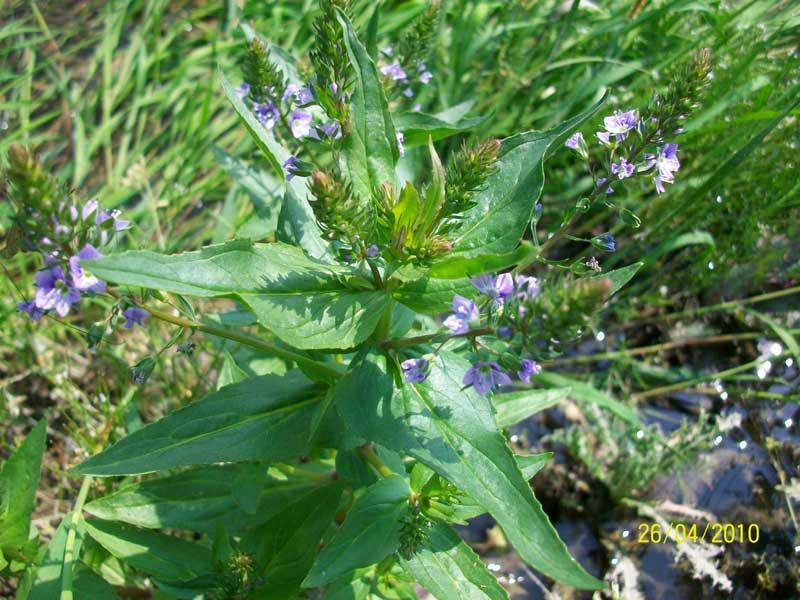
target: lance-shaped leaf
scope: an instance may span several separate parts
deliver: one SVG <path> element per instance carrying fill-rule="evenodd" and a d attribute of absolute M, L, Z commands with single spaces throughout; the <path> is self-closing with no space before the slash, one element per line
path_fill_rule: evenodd
<path fill-rule="evenodd" d="M 73 568 L 71 564 L 65 564 L 65 552 L 68 535 L 73 525 L 73 513 L 69 512 L 64 518 L 55 533 L 52 540 L 48 543 L 46 553 L 34 573 L 32 586 L 26 600 L 49 600 L 60 597 L 62 591 L 72 591 L 62 589 L 63 568 Z M 85 527 L 82 518 L 75 529 L 75 537 L 72 548 L 73 556 L 78 556 L 83 542 Z"/>
<path fill-rule="evenodd" d="M 523 241 L 515 250 L 507 254 L 496 255 L 492 254 L 483 254 L 479 256 L 467 257 L 460 255 L 446 255 L 432 265 L 429 272 L 429 276 L 443 279 L 460 278 L 467 276 L 473 276 L 484 273 L 503 270 L 519 263 L 534 251 L 534 245 L 527 241 Z"/>
<path fill-rule="evenodd" d="M 144 473 L 190 465 L 253 460 L 285 460 L 307 453 L 309 449 L 310 425 L 315 407 L 323 393 L 297 370 L 283 376 L 265 375 L 226 387 L 131 434 L 104 451 L 90 458 L 75 469 L 78 473 L 105 476 Z"/>
<path fill-rule="evenodd" d="M 569 394 L 570 387 L 545 390 L 528 390 L 494 395 L 492 402 L 496 411 L 496 420 L 499 427 L 505 428 L 520 422 L 536 413 L 556 405 L 561 400 Z"/>
<path fill-rule="evenodd" d="M 293 245 L 301 247 L 310 257 L 331 263 L 331 255 L 328 245 L 324 240 L 312 209 L 306 198 L 307 194 L 302 190 L 298 190 L 296 186 L 287 186 L 278 219 L 276 235 L 278 240 Z"/>
<path fill-rule="evenodd" d="M 643 262 L 639 262 L 627 266 L 587 278 L 594 280 L 607 278 L 611 280 L 612 284 L 609 296 L 615 294 L 627 284 L 636 274 L 644 264 Z"/>
<path fill-rule="evenodd" d="M 424 463 L 457 486 L 485 508 L 501 526 L 520 556 L 535 568 L 561 582 L 581 588 L 598 589 L 603 584 L 587 573 L 570 555 L 529 486 L 495 422 L 490 401 L 470 388 L 462 389 L 461 379 L 471 364 L 446 350 L 438 355 L 425 382 L 418 384 L 401 384 L 395 389 L 392 373 L 387 370 L 387 358 L 379 353 L 368 352 L 337 385 L 337 404 L 344 417 L 362 435 L 389 448 L 409 455 Z"/>
<path fill-rule="evenodd" d="M 163 580 L 175 582 L 188 581 L 212 572 L 212 555 L 210 550 L 204 546 L 179 538 L 143 529 L 139 529 L 126 524 L 110 522 L 99 519 L 91 519 L 86 522 L 86 532 L 111 554 L 139 571 Z"/>
<path fill-rule="evenodd" d="M 594 403 L 636 427 L 644 427 L 635 408 L 630 407 L 617 400 L 608 394 L 599 390 L 592 385 L 552 371 L 545 370 L 537 376 L 537 382 L 547 386 L 561 388 L 570 387 L 570 397 L 580 402 Z"/>
<path fill-rule="evenodd" d="M 29 538 L 31 513 L 34 507 L 46 437 L 46 419 L 43 417 L 3 465 L 0 474 L 0 550 L 12 550 L 25 544 Z M 14 554 L 7 551 L 6 556 Z"/>
<path fill-rule="evenodd" d="M 301 246 L 312 258 L 328 260 L 330 256 L 327 244 L 322 240 L 320 231 L 307 199 L 307 177 L 293 177 L 291 181 L 285 182 L 284 202 L 278 217 L 277 236 L 279 240 Z M 290 156 L 290 152 L 275 140 L 274 136 L 256 118 L 225 77 L 220 74 L 223 89 L 252 138 L 270 163 L 279 181 L 285 181 L 286 174 L 283 165 Z"/>
<path fill-rule="evenodd" d="M 229 532 L 236 533 L 263 523 L 271 518 L 291 500 L 299 501 L 315 493 L 321 483 L 308 478 L 282 477 L 277 474 L 269 474 L 252 499 L 256 510 L 246 511 L 242 505 L 242 484 L 250 474 L 247 464 L 229 464 L 194 468 L 175 474 L 124 485 L 109 495 L 103 496 L 87 504 L 84 509 L 92 515 L 108 520 L 120 521 L 146 528 L 172 528 L 213 534 L 218 522 Z"/>
<path fill-rule="evenodd" d="M 604 102 L 605 98 L 574 118 L 547 132 L 531 131 L 503 139 L 498 161 L 482 188 L 471 198 L 475 205 L 465 214 L 453 247 L 453 252 L 473 256 L 487 253 L 502 254 L 513 252 L 530 222 L 535 204 L 541 193 L 544 182 L 543 162 L 550 146 L 565 137 L 596 112 Z"/>
<path fill-rule="evenodd" d="M 226 152 L 220 148 L 213 146 L 212 151 L 216 160 L 228 173 L 234 181 L 246 191 L 252 202 L 253 212 L 247 220 L 237 231 L 239 237 L 254 239 L 260 239 L 274 234 L 277 225 L 283 191 L 283 185 L 266 173 L 252 168 L 243 161 Z"/>
<path fill-rule="evenodd" d="M 402 132 L 404 136 L 404 146 L 408 148 L 425 144 L 430 137 L 434 142 L 454 135 L 468 131 L 486 121 L 488 117 L 484 116 L 465 118 L 453 121 L 448 121 L 440 115 L 432 115 L 419 112 L 401 113 L 395 117 L 395 126 L 397 130 Z"/>
<path fill-rule="evenodd" d="M 395 130 L 389 111 L 381 80 L 374 62 L 358 38 L 353 26 L 343 12 L 339 11 L 338 18 L 343 30 L 343 35 L 348 54 L 355 73 L 355 85 L 350 103 L 350 117 L 343 145 L 344 166 L 355 191 L 365 202 L 385 181 L 395 183 L 395 165 L 399 156 Z"/>
<path fill-rule="evenodd" d="M 244 102 L 238 95 L 236 90 L 221 72 L 220 79 L 224 92 L 236 111 L 240 119 L 258 147 L 270 163 L 276 175 L 282 180 L 286 175 L 282 166 L 289 154 L 275 139 L 270 131 L 263 126 Z"/>
<path fill-rule="evenodd" d="M 303 349 L 339 349 L 353 347 L 367 339 L 376 327 L 388 300 L 386 292 L 370 289 L 371 284 L 355 271 L 345 267 L 324 264 L 308 258 L 299 249 L 283 244 L 254 244 L 238 241 L 204 248 L 198 251 L 166 256 L 146 251 L 127 252 L 84 263 L 92 273 L 105 280 L 121 284 L 201 297 L 231 297 L 239 299 L 252 310 L 259 322 L 288 344 Z"/>
<path fill-rule="evenodd" d="M 508 600 L 508 594 L 474 551 L 464 543 L 452 527 L 435 521 L 427 533 L 427 538 L 410 560 L 401 560 L 400 564 L 409 573 L 438 600 Z"/>
<path fill-rule="evenodd" d="M 395 475 L 381 479 L 371 486 L 358 498 L 334 537 L 321 551 L 303 584 L 306 587 L 317 587 L 337 579 L 352 570 L 379 562 L 398 548 L 400 532 L 402 524 L 401 519 L 408 509 L 408 499 L 411 491 L 404 478 Z"/>
<path fill-rule="evenodd" d="M 418 312 L 431 315 L 436 315 L 451 309 L 453 296 L 457 294 L 468 297 L 477 291 L 467 278 L 445 279 L 426 276 L 400 286 L 393 293 L 393 297 L 407 307 Z"/>
<path fill-rule="evenodd" d="M 241 548 L 255 559 L 259 571 L 268 583 L 263 594 L 255 597 L 273 600 L 293 600 L 297 598 L 299 587 L 314 561 L 320 541 L 332 522 L 339 505 L 342 488 L 340 484 L 331 481 L 329 485 L 319 486 L 309 495 L 292 498 L 280 506 L 280 512 L 261 526 L 242 537 Z"/>

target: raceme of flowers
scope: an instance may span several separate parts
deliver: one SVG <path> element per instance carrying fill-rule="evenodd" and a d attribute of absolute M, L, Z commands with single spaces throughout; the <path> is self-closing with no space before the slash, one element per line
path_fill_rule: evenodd
<path fill-rule="evenodd" d="M 483 274 L 470 280 L 483 299 L 476 302 L 460 295 L 454 295 L 452 302 L 452 312 L 445 318 L 443 325 L 449 335 L 455 337 L 495 336 L 506 343 L 510 351 L 497 360 L 484 359 L 477 353 L 478 358 L 466 372 L 461 382 L 466 386 L 472 386 L 479 394 L 484 395 L 510 385 L 516 379 L 527 384 L 531 383 L 531 378 L 542 370 L 532 356 L 516 357 L 517 352 L 527 353 L 527 333 L 534 324 L 532 305 L 539 291 L 539 281 L 534 277 L 504 273 L 497 276 Z M 436 360 L 434 355 L 404 360 L 401 364 L 405 380 L 410 383 L 419 383 L 427 377 L 430 360 Z"/>
<path fill-rule="evenodd" d="M 80 210 L 75 205 L 62 202 L 55 213 L 49 215 L 46 221 L 51 227 L 50 235 L 40 237 L 36 248 L 43 256 L 44 268 L 34 276 L 35 290 L 33 299 L 20 302 L 17 307 L 35 321 L 52 312 L 63 318 L 69 313 L 72 307 L 78 304 L 83 296 L 106 293 L 106 283 L 98 278 L 81 265 L 79 261 L 99 258 L 102 256 L 97 247 L 106 246 L 115 234 L 128 229 L 130 222 L 120 218 L 120 210 L 108 210 L 101 207 L 96 199 L 90 199 Z M 125 327 L 130 329 L 134 323 L 141 325 L 149 314 L 143 309 L 133 308 L 122 312 L 127 320 Z"/>
<path fill-rule="evenodd" d="M 680 162 L 677 155 L 678 147 L 677 143 L 664 143 L 656 146 L 655 152 L 638 152 L 642 149 L 631 139 L 637 136 L 642 144 L 652 138 L 656 142 L 662 140 L 662 133 L 655 118 L 641 118 L 636 109 L 623 112 L 617 112 L 603 120 L 604 129 L 595 133 L 598 142 L 610 151 L 609 170 L 608 177 L 597 177 L 596 182 L 597 188 L 604 188 L 604 194 L 613 194 L 614 190 L 608 179 L 622 180 L 636 176 L 652 176 L 657 193 L 665 193 L 664 183 L 674 184 L 674 175 L 680 168 Z M 588 159 L 588 147 L 582 132 L 576 132 L 566 140 L 565 146 L 575 151 L 584 159 Z M 678 135 L 683 130 L 679 129 L 672 133 Z"/>

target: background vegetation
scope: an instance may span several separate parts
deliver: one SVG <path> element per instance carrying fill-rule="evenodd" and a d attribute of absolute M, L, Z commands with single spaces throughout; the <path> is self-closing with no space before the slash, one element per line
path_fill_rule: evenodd
<path fill-rule="evenodd" d="M 441 145 L 443 158 L 467 135 L 482 139 L 556 125 L 611 90 L 610 110 L 643 106 L 671 71 L 699 48 L 711 48 L 715 78 L 682 137 L 680 178 L 661 197 L 646 183 L 627 186 L 618 200 L 642 219 L 635 229 L 600 210 L 584 215 L 574 235 L 615 232 L 618 250 L 603 268 L 644 262 L 635 279 L 608 307 L 594 332 L 545 371 L 574 385 L 571 397 L 510 434 L 511 443 L 558 451 L 556 463 L 539 474 L 533 485 L 574 554 L 633 595 L 637 588 L 651 597 L 689 593 L 712 596 L 729 580 L 740 594 L 790 594 L 798 588 L 796 553 L 800 543 L 794 512 L 800 466 L 797 432 L 800 245 L 800 193 L 797 171 L 800 15 L 791 1 L 554 1 L 446 2 L 428 66 L 435 76 L 418 100 L 431 114 L 460 105 L 470 115 L 490 115 L 475 130 Z M 299 57 L 309 48 L 316 5 L 313 1 L 131 2 L 0 2 L 0 162 L 14 142 L 32 145 L 50 168 L 86 196 L 123 209 L 136 226 L 121 246 L 178 251 L 233 237 L 254 209 L 248 191 L 232 183 L 227 153 L 254 161 L 257 153 L 219 87 L 219 70 L 238 82 L 245 47 L 242 22 Z M 5 458 L 37 419 L 48 417 L 48 447 L 35 521 L 44 543 L 70 508 L 80 483 L 65 473 L 70 466 L 153 418 L 215 388 L 232 361 L 270 360 L 205 338 L 173 340 L 153 322 L 150 332 L 116 337 L 91 351 L 84 334 L 103 309 L 85 311 L 80 320 L 31 323 L 15 307 L 30 291 L 36 262 L 21 254 L 5 264 L 0 287 L 1 458 Z M 759 522 L 763 536 L 757 544 L 731 544 L 706 567 L 695 549 L 670 543 L 662 549 L 632 542 L 641 521 L 704 519 L 691 511 L 711 513 L 718 522 Z M 554 231 L 579 194 L 595 185 L 573 153 L 561 148 L 547 160 L 541 231 Z M 542 591 L 505 550 L 491 523 L 475 523 L 467 534 L 519 597 L 534 597 Z M 383 1 L 379 46 L 391 43 L 427 3 Z M 128 367 L 172 342 L 147 385 L 131 386 Z M 616 399 L 639 410 L 648 425 L 640 435 L 601 407 Z M 372 2 L 354 1 L 357 24 L 364 27 Z M 5 234 L 9 205 L 0 203 L 0 233 Z M 14 596 L 15 579 L 0 583 L 0 595 Z M 576 251 L 564 245 L 553 255 Z"/>

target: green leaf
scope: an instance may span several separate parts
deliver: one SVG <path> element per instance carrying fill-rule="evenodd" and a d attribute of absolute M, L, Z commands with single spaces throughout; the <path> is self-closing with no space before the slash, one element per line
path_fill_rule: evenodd
<path fill-rule="evenodd" d="M 693 245 L 705 245 L 712 249 L 716 246 L 713 236 L 709 233 L 705 231 L 693 231 L 673 237 L 670 237 L 660 244 L 646 255 L 645 259 L 648 264 L 652 265 L 661 257 L 675 250 Z"/>
<path fill-rule="evenodd" d="M 332 581 L 357 568 L 373 564 L 379 562 L 398 548 L 402 517 L 408 509 L 408 499 L 411 492 L 405 479 L 399 476 L 391 476 L 382 479 L 366 489 L 348 512 L 344 522 L 331 541 L 322 549 L 304 583 L 304 587 L 317 587 Z"/>
<path fill-rule="evenodd" d="M 622 268 L 613 270 L 606 273 L 599 274 L 588 278 L 590 280 L 610 279 L 612 283 L 612 287 L 609 295 L 615 294 L 631 280 L 641 268 L 645 264 L 642 262 L 638 262 Z"/>
<path fill-rule="evenodd" d="M 4 464 L 0 473 L 0 549 L 8 556 L 13 556 L 12 549 L 25 545 L 29 538 L 31 514 L 35 505 L 36 491 L 38 484 L 46 439 L 46 418 L 42 418 Z"/>
<path fill-rule="evenodd" d="M 528 480 L 532 479 L 546 464 L 553 456 L 553 452 L 544 452 L 542 453 L 527 455 L 515 455 L 515 459 L 520 468 L 525 479 Z"/>
<path fill-rule="evenodd" d="M 328 246 L 322 237 L 322 233 L 318 225 L 313 211 L 306 198 L 306 194 L 298 191 L 295 187 L 287 186 L 282 207 L 279 214 L 276 233 L 278 240 L 293 245 L 301 247 L 310 257 L 331 263 L 331 254 Z"/>
<path fill-rule="evenodd" d="M 397 130 L 402 132 L 404 136 L 404 146 L 408 148 L 425 144 L 430 137 L 436 141 L 473 129 L 486 121 L 489 116 L 481 116 L 469 118 L 463 118 L 456 121 L 449 121 L 444 119 L 439 115 L 432 115 L 419 112 L 411 112 L 398 114 L 395 119 L 395 126 Z"/>
<path fill-rule="evenodd" d="M 326 587 L 323 600 L 367 600 L 371 598 L 372 582 L 372 577 L 369 569 L 359 569 L 349 576 L 338 579 Z"/>
<path fill-rule="evenodd" d="M 216 389 L 218 390 L 222 388 L 245 380 L 248 376 L 236 363 L 236 362 L 229 352 L 224 352 L 222 356 L 223 362 L 219 372 Z"/>
<path fill-rule="evenodd" d="M 490 512 L 522 558 L 537 569 L 559 581 L 579 588 L 598 589 L 603 585 L 586 572 L 572 558 L 533 494 L 495 422 L 490 402 L 470 388 L 464 389 L 461 381 L 470 364 L 466 360 L 444 350 L 437 357 L 425 382 L 421 384 L 404 384 L 394 390 L 393 377 L 387 369 L 386 356 L 368 352 L 338 384 L 336 401 L 346 421 L 365 437 L 421 461 L 460 488 Z"/>
<path fill-rule="evenodd" d="M 283 244 L 251 244 L 242 240 L 204 248 L 198 251 L 166 256 L 146 251 L 133 251 L 86 262 L 94 275 L 121 284 L 201 297 L 234 297 L 247 305 L 257 317 L 258 321 L 286 343 L 302 349 L 342 349 L 356 346 L 372 334 L 388 301 L 385 291 L 369 289 L 373 284 L 357 272 L 347 267 L 324 264 L 308 258 L 299 249 Z"/>
<path fill-rule="evenodd" d="M 78 600 L 120 600 L 114 588 L 110 583 L 90 569 L 80 564 L 75 567 L 74 584 L 74 597 Z"/>
<path fill-rule="evenodd" d="M 466 276 L 475 276 L 483 273 L 500 271 L 516 265 L 531 254 L 534 250 L 533 244 L 524 240 L 515 250 L 507 254 L 483 254 L 479 256 L 471 257 L 445 255 L 444 259 L 434 264 L 428 273 L 432 277 L 450 279 L 460 278 Z"/>
<path fill-rule="evenodd" d="M 79 473 L 103 476 L 145 473 L 190 465 L 253 460 L 285 460 L 307 453 L 309 449 L 309 429 L 314 409 L 323 394 L 297 370 L 282 376 L 265 375 L 226 387 L 131 434 L 109 448 L 85 461 L 74 470 Z"/>
<path fill-rule="evenodd" d="M 428 537 L 410 560 L 400 560 L 401 566 L 431 593 L 438 600 L 507 600 L 509 596 L 479 557 L 458 535 L 450 526 L 435 521 L 433 525 L 428 531 Z"/>
<path fill-rule="evenodd" d="M 256 598 L 264 597 L 273 600 L 294 600 L 298 595 L 298 590 L 314 561 L 321 538 L 331 524 L 338 508 L 342 485 L 331 482 L 332 484 L 318 487 L 306 496 L 293 498 L 281 506 L 281 511 L 267 522 L 242 538 L 241 547 L 256 559 L 259 569 L 268 583 L 260 596 L 256 591 Z"/>
<path fill-rule="evenodd" d="M 350 116 L 343 143 L 344 165 L 355 192 L 363 201 L 367 201 L 383 182 L 395 183 L 395 166 L 399 156 L 395 131 L 379 74 L 374 63 L 358 38 L 353 26 L 343 12 L 339 11 L 338 18 L 343 30 L 344 40 L 351 63 L 354 69 L 356 82 L 350 104 Z"/>
<path fill-rule="evenodd" d="M 220 79 L 224 92 L 236 111 L 240 119 L 258 147 L 271 165 L 276 175 L 281 181 L 286 177 L 282 166 L 289 154 L 275 139 L 272 135 L 258 120 L 241 98 L 237 94 L 236 90 L 220 71 Z"/>
<path fill-rule="evenodd" d="M 751 308 L 744 308 L 745 311 L 763 322 L 772 329 L 775 333 L 784 343 L 794 356 L 796 361 L 800 364 L 800 345 L 791 333 L 783 326 L 774 319 L 763 313 Z"/>
<path fill-rule="evenodd" d="M 548 390 L 530 390 L 500 394 L 495 394 L 492 399 L 492 403 L 496 411 L 496 420 L 499 427 L 505 428 L 520 422 L 537 413 L 553 406 L 568 395 L 570 388 L 561 388 Z"/>
<path fill-rule="evenodd" d="M 109 495 L 93 500 L 84 507 L 88 513 L 107 520 L 120 521 L 146 528 L 171 528 L 213 534 L 218 521 L 228 532 L 237 533 L 261 524 L 274 516 L 285 505 L 294 499 L 299 501 L 313 493 L 320 483 L 307 478 L 291 477 L 271 471 L 255 495 L 256 510 L 249 513 L 243 510 L 240 503 L 238 485 L 247 469 L 245 464 L 229 464 L 194 468 L 175 474 L 124 485 Z"/>
<path fill-rule="evenodd" d="M 570 391 L 569 396 L 579 401 L 593 403 L 605 409 L 634 426 L 643 427 L 636 410 L 629 407 L 607 394 L 598 390 L 594 386 L 572 378 L 550 371 L 543 370 L 536 378 L 538 382 L 548 386 L 560 388 L 569 387 Z"/>
<path fill-rule="evenodd" d="M 582 113 L 559 126 L 546 132 L 530 131 L 507 138 L 502 141 L 499 158 L 492 173 L 481 190 L 471 198 L 476 205 L 465 214 L 452 250 L 470 257 L 485 254 L 502 254 L 513 252 L 531 221 L 534 206 L 541 193 L 544 182 L 543 162 L 550 146 L 567 136 L 598 110 L 605 101 L 605 97 Z"/>
<path fill-rule="evenodd" d="M 458 294 L 468 296 L 475 292 L 475 288 L 467 278 L 449 279 L 443 279 L 426 276 L 411 282 L 403 284 L 393 292 L 393 297 L 407 307 L 415 311 L 431 315 L 437 315 L 452 308 L 453 295 Z"/>
<path fill-rule="evenodd" d="M 72 513 L 68 513 L 61 522 L 52 540 L 48 543 L 46 553 L 44 557 L 36 569 L 33 578 L 33 585 L 26 600 L 49 600 L 60 597 L 62 589 L 62 573 L 64 565 L 64 557 L 67 539 L 73 517 Z M 78 556 L 82 543 L 85 529 L 82 518 L 78 524 L 73 550 L 73 555 Z"/>
<path fill-rule="evenodd" d="M 141 572 L 169 582 L 189 581 L 199 576 L 212 572 L 212 555 L 210 550 L 204 546 L 179 538 L 144 529 L 139 529 L 126 524 L 96 519 L 86 521 L 86 532 L 115 557 Z"/>
<path fill-rule="evenodd" d="M 253 169 L 244 162 L 215 146 L 212 146 L 212 152 L 217 161 L 228 173 L 234 181 L 246 191 L 252 201 L 253 209 L 252 213 L 244 224 L 236 231 L 239 237 L 254 239 L 260 239 L 274 235 L 277 226 L 284 186 L 266 173 Z"/>

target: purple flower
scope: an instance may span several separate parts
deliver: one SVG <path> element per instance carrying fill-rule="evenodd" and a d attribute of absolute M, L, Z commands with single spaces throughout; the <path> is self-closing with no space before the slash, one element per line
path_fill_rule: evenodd
<path fill-rule="evenodd" d="M 412 98 L 414 95 L 413 91 L 410 87 L 403 90 L 403 95 L 408 98 Z"/>
<path fill-rule="evenodd" d="M 428 361 L 424 358 L 412 359 L 404 360 L 401 364 L 406 382 L 411 383 L 418 383 L 424 381 L 427 376 Z"/>
<path fill-rule="evenodd" d="M 469 323 L 479 319 L 480 314 L 478 309 L 474 302 L 459 295 L 455 295 L 452 304 L 454 312 L 444 321 L 444 326 L 448 328 L 452 334 L 457 335 L 465 334 L 469 332 Z"/>
<path fill-rule="evenodd" d="M 596 184 L 597 182 L 597 187 L 600 187 L 604 185 L 608 180 L 607 178 L 598 178 Z M 614 193 L 614 192 L 613 188 L 609 185 L 606 189 L 605 193 L 610 194 Z"/>
<path fill-rule="evenodd" d="M 511 379 L 500 367 L 496 362 L 482 362 L 474 365 L 467 371 L 462 381 L 464 385 L 472 385 L 480 395 L 484 395 L 502 385 L 507 385 L 511 384 Z"/>
<path fill-rule="evenodd" d="M 390 77 L 395 81 L 404 81 L 407 79 L 407 75 L 405 71 L 401 68 L 398 62 L 395 62 L 389 65 L 386 65 L 380 68 L 381 73 L 385 76 Z"/>
<path fill-rule="evenodd" d="M 494 278 L 489 274 L 485 274 L 470 279 L 471 284 L 482 293 L 487 295 L 494 300 L 501 304 L 513 293 L 514 287 L 513 276 L 509 273 L 505 273 Z"/>
<path fill-rule="evenodd" d="M 378 256 L 379 254 L 379 248 L 377 245 L 373 244 L 367 248 L 367 256 L 370 258 L 374 258 Z"/>
<path fill-rule="evenodd" d="M 632 176 L 635 171 L 635 165 L 627 161 L 626 157 L 620 157 L 619 165 L 615 163 L 611 165 L 611 172 L 616 175 L 617 175 L 620 180 Z"/>
<path fill-rule="evenodd" d="M 426 70 L 419 75 L 419 77 L 420 81 L 425 85 L 429 84 L 429 83 L 433 76 L 431 72 Z"/>
<path fill-rule="evenodd" d="M 399 155 L 402 157 L 405 155 L 404 140 L 404 135 L 402 132 L 396 131 L 396 137 Z"/>
<path fill-rule="evenodd" d="M 145 320 L 151 315 L 147 310 L 137 307 L 132 307 L 123 311 L 122 314 L 126 319 L 124 326 L 125 329 L 132 329 L 134 325 L 145 326 Z"/>
<path fill-rule="evenodd" d="M 301 138 L 309 135 L 311 127 L 311 123 L 312 117 L 310 113 L 297 109 L 291 112 L 290 117 L 290 126 L 292 134 L 295 138 Z"/>
<path fill-rule="evenodd" d="M 659 194 L 664 192 L 663 182 L 670 183 L 674 183 L 674 172 L 678 171 L 680 167 L 680 163 L 677 154 L 678 145 L 673 143 L 667 143 L 663 148 L 659 148 L 655 160 L 655 164 L 659 174 L 655 177 L 656 187 Z"/>
<path fill-rule="evenodd" d="M 629 131 L 634 128 L 638 120 L 638 110 L 631 110 L 621 113 L 616 113 L 609 117 L 604 118 L 604 126 L 607 132 L 614 135 L 618 141 L 624 140 Z"/>
<path fill-rule="evenodd" d="M 83 221 L 88 221 L 90 216 L 99 208 L 99 203 L 97 199 L 91 199 L 87 201 L 82 210 L 81 216 Z"/>
<path fill-rule="evenodd" d="M 273 129 L 280 118 L 280 113 L 275 105 L 271 102 L 265 103 L 254 103 L 253 108 L 254 114 L 259 122 L 267 129 Z"/>
<path fill-rule="evenodd" d="M 76 255 L 69 258 L 68 262 L 72 279 L 77 290 L 84 291 L 90 291 L 96 293 L 102 293 L 106 291 L 106 283 L 86 271 L 80 266 L 79 261 L 101 258 L 103 256 L 90 244 L 86 244 Z"/>
<path fill-rule="evenodd" d="M 417 112 L 421 112 L 422 108 L 422 106 L 419 102 L 412 107 L 411 113 L 412 112 L 416 113 Z"/>
<path fill-rule="evenodd" d="M 509 339 L 513 337 L 514 333 L 513 329 L 508 326 L 502 326 L 497 329 L 497 336 L 502 339 Z"/>
<path fill-rule="evenodd" d="M 335 139 L 341 138 L 341 127 L 339 121 L 333 120 L 317 128 L 323 136 L 330 138 L 332 137 Z"/>
<path fill-rule="evenodd" d="M 298 173 L 299 162 L 296 156 L 292 155 L 282 164 L 283 168 L 287 171 L 286 180 L 291 181 Z"/>
<path fill-rule="evenodd" d="M 28 315 L 32 321 L 38 321 L 46 312 L 36 306 L 35 301 L 24 301 L 18 303 L 18 309 Z"/>
<path fill-rule="evenodd" d="M 383 48 L 381 51 L 385 56 L 390 57 L 393 55 L 393 48 L 391 45 Z"/>
<path fill-rule="evenodd" d="M 597 246 L 610 252 L 615 252 L 616 248 L 615 243 L 615 239 L 611 233 L 605 233 L 595 239 Z"/>
<path fill-rule="evenodd" d="M 577 132 L 569 137 L 565 143 L 566 147 L 574 150 L 578 150 L 580 146 L 584 141 L 583 136 L 581 132 Z"/>
<path fill-rule="evenodd" d="M 530 359 L 523 359 L 521 362 L 521 369 L 517 373 L 520 380 L 526 383 L 530 383 L 530 379 L 531 375 L 535 375 L 540 374 L 541 368 L 534 360 Z"/>
<path fill-rule="evenodd" d="M 598 131 L 596 134 L 602 144 L 606 145 L 610 145 L 611 144 L 610 135 L 608 132 Z"/>
<path fill-rule="evenodd" d="M 516 282 L 515 297 L 519 300 L 524 302 L 534 298 L 537 296 L 539 288 L 539 283 L 537 278 L 523 275 L 516 275 Z"/>
<path fill-rule="evenodd" d="M 59 316 L 64 317 L 69 312 L 71 305 L 80 301 L 80 292 L 68 281 L 60 265 L 37 273 L 34 279 L 37 287 L 35 298 L 35 307 L 44 310 L 55 310 Z"/>
<path fill-rule="evenodd" d="M 113 220 L 113 227 L 115 231 L 121 231 L 129 227 L 131 221 L 118 219 L 119 215 L 121 215 L 121 210 L 115 209 L 109 211 L 105 209 L 101 209 L 98 214 L 95 221 L 98 226 L 109 220 Z"/>
<path fill-rule="evenodd" d="M 286 103 L 295 96 L 299 88 L 295 83 L 289 83 L 286 87 L 281 97 L 281 102 Z"/>
<path fill-rule="evenodd" d="M 243 99 L 247 96 L 250 91 L 250 86 L 247 82 L 243 82 L 235 91 L 236 95 L 241 99 Z"/>
<path fill-rule="evenodd" d="M 297 104 L 301 105 L 305 105 L 309 104 L 315 100 L 315 97 L 311 86 L 306 86 L 308 87 L 303 88 L 296 92 L 295 97 Z"/>

